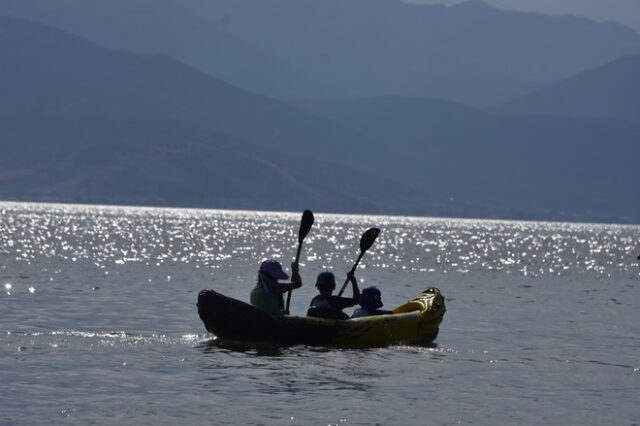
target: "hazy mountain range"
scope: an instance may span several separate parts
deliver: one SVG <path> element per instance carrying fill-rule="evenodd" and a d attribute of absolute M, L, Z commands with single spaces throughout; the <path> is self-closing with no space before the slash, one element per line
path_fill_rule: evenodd
<path fill-rule="evenodd" d="M 500 9 L 542 13 L 552 15 L 565 15 L 570 14 L 584 17 L 598 21 L 616 21 L 640 31 L 640 3 L 636 0 L 484 0 L 488 3 Z M 456 4 L 466 0 L 408 0 L 416 3 L 427 4 Z"/>
<path fill-rule="evenodd" d="M 315 104 L 312 108 L 318 113 L 350 125 L 373 140 L 385 141 L 384 150 L 378 150 L 378 170 L 393 171 L 395 178 L 406 184 L 416 184 L 434 193 L 443 192 L 464 200 L 501 206 L 506 211 L 515 207 L 543 215 L 545 211 L 558 215 L 569 205 L 574 213 L 594 217 L 604 217 L 614 211 L 636 215 L 639 203 L 637 156 L 640 152 L 640 127 L 603 120 L 568 119 L 556 117 L 510 117 L 492 114 L 451 102 L 422 98 L 380 97 L 348 102 Z"/>
<path fill-rule="evenodd" d="M 411 46 L 391 42 L 425 36 L 412 30 L 404 3 L 376 0 L 363 10 L 360 0 L 317 2 L 191 2 L 173 21 L 167 13 L 178 3 L 165 0 L 148 16 L 149 2 L 87 1 L 108 11 L 101 28 L 90 28 L 94 12 L 72 0 L 55 2 L 59 8 L 45 8 L 46 2 L 25 0 L 21 2 L 3 1 L 0 7 L 69 27 L 74 23 L 88 39 L 31 21 L 0 16 L 0 149 L 0 198 L 290 210 L 309 208 L 319 211 L 640 222 L 639 174 L 636 160 L 640 151 L 640 128 L 634 108 L 638 106 L 638 57 L 618 58 L 640 49 L 637 33 L 615 24 L 596 24 L 582 19 L 564 18 L 563 24 L 576 22 L 587 37 L 582 43 L 573 40 L 557 48 L 584 66 L 568 74 L 570 61 L 545 65 L 545 77 L 533 82 L 525 77 L 527 66 L 512 74 L 536 89 L 521 96 L 523 85 L 509 96 L 493 94 L 476 98 L 492 108 L 483 110 L 453 101 L 422 96 L 425 86 L 392 68 L 401 63 L 413 72 L 433 63 L 455 75 L 455 68 L 428 51 L 414 63 L 357 45 L 350 33 L 341 33 L 350 43 L 339 43 L 338 31 L 310 23 L 307 33 L 296 20 L 295 29 L 276 19 L 278 8 L 291 7 L 290 16 L 310 16 L 345 29 L 347 21 L 363 24 L 354 13 L 359 4 L 369 23 L 382 9 L 404 23 L 397 39 L 389 32 L 386 47 L 410 58 Z M 178 41 L 195 13 L 192 30 L 209 31 L 232 45 L 247 47 L 233 52 L 248 62 L 220 65 L 221 69 L 238 67 L 238 75 L 260 74 L 262 64 L 280 84 L 253 81 L 251 89 L 225 80 L 203 66 L 192 67 L 164 54 L 146 55 L 138 53 L 145 38 L 163 48 L 170 33 Z M 523 14 L 508 14 L 475 2 L 451 8 L 433 7 L 458 26 L 493 25 L 510 21 L 524 34 Z M 319 64 L 311 56 L 292 66 L 305 47 L 317 53 L 332 44 L 345 69 L 364 80 L 350 83 L 339 68 L 308 71 Z M 383 90 L 364 72 L 378 53 L 390 63 L 383 71 L 409 87 L 415 84 L 411 97 L 397 87 Z M 496 43 L 491 60 L 474 59 L 485 69 L 518 69 L 504 64 L 541 53 L 509 55 L 507 42 Z M 285 46 L 286 31 L 301 31 L 299 40 L 291 40 L 291 56 L 274 54 L 277 45 Z M 471 59 L 473 54 L 442 43 L 436 43 L 444 56 Z M 132 29 L 146 20 L 150 28 L 139 26 L 140 40 L 117 26 L 109 32 L 107 27 L 120 19 Z M 553 19 L 533 14 L 528 36 L 535 39 L 540 21 L 556 29 Z M 100 34 L 119 40 L 119 49 L 106 48 L 92 41 Z M 162 23 L 176 25 L 165 36 L 151 35 Z M 432 7 L 413 5 L 416 22 L 428 19 L 421 14 Z M 279 100 L 264 95 L 260 83 L 277 92 Z M 347 51 L 360 52 L 364 55 L 348 65 Z M 240 19 L 247 28 L 221 31 Z M 313 42 L 314 32 L 338 38 Z M 257 20 L 271 21 L 278 29 L 259 27 Z M 250 27 L 264 39 L 247 41 Z M 209 9 L 215 6 L 227 12 L 218 17 Z M 373 26 L 361 25 L 363 34 L 373 34 Z M 203 57 L 200 43 L 190 53 Z M 384 18 L 377 27 L 393 26 Z M 490 36 L 483 47 L 491 51 Z M 475 89 L 457 88 L 470 95 Z M 542 81 L 559 77 L 545 86 Z M 437 40 L 450 40 L 440 33 Z M 207 25 L 215 20 L 221 27 Z"/>
<path fill-rule="evenodd" d="M 516 99 L 501 106 L 496 110 L 509 114 L 520 114 L 524 115 L 533 114 L 583 118 L 606 118 L 616 120 L 625 120 L 640 125 L 640 86 L 639 82 L 640 68 L 640 55 L 620 58 L 595 69 L 590 69 Z"/>
<path fill-rule="evenodd" d="M 318 157 L 331 158 L 333 154 L 316 155 L 318 147 L 335 152 L 349 140 L 361 137 L 340 124 L 319 118 L 299 108 L 236 88 L 165 56 L 143 56 L 99 47 L 79 37 L 37 24 L 0 16 L 0 50 L 5 61 L 0 70 L 0 144 L 4 155 L 0 159 L 0 196 L 7 198 L 144 204 L 214 206 L 239 208 L 298 209 L 312 203 L 330 211 L 358 211 L 406 213 L 438 204 L 426 201 L 427 195 L 363 170 L 357 172 L 323 162 Z M 355 146 L 341 148 L 341 153 L 357 152 Z"/>
<path fill-rule="evenodd" d="M 39 21 L 81 35 L 101 45 L 147 54 L 162 53 L 247 90 L 283 99 L 313 98 L 319 99 L 388 95 L 439 97 L 479 106 L 498 104 L 589 68 L 596 67 L 624 55 L 640 54 L 640 35 L 627 27 L 612 23 L 599 23 L 571 16 L 552 17 L 538 14 L 501 11 L 476 0 L 449 7 L 410 4 L 395 0 L 160 0 L 3 0 L 0 4 L 0 13 Z"/>

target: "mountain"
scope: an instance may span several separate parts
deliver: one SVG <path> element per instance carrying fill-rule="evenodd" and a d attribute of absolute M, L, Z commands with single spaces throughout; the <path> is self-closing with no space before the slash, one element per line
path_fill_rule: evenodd
<path fill-rule="evenodd" d="M 615 21 L 636 29 L 636 31 L 640 31 L 640 3 L 635 0 L 571 0 L 567 1 L 549 0 L 488 0 L 487 2 L 500 9 L 529 11 L 553 15 L 562 15 L 571 14 L 581 16 L 598 21 Z M 438 2 L 443 3 L 443 0 L 427 0 L 427 2 Z"/>
<path fill-rule="evenodd" d="M 340 147 L 346 154 L 358 152 L 350 149 L 352 141 L 358 141 L 358 136 L 345 127 L 317 117 L 283 102 L 251 93 L 214 78 L 163 55 L 144 56 L 118 50 L 105 49 L 77 36 L 39 24 L 13 18 L 0 17 L 0 50 L 4 63 L 0 70 L 0 115 L 53 117 L 60 118 L 148 120 L 159 119 L 187 122 L 277 149 L 301 149 L 311 154 L 318 147 Z"/>
<path fill-rule="evenodd" d="M 99 127 L 97 121 L 77 121 L 72 125 L 62 120 L 47 121 L 47 139 L 30 140 L 23 132 L 12 155 L 4 155 L 0 167 L 0 197 L 4 199 L 41 200 L 61 202 L 205 207 L 296 211 L 312 206 L 317 210 L 339 212 L 408 213 L 417 209 L 436 215 L 441 207 L 425 193 L 408 189 L 393 181 L 320 161 L 315 161 L 249 144 L 225 135 L 217 134 L 182 123 L 161 121 L 104 122 Z M 30 147 L 51 140 L 66 140 L 66 148 L 33 156 Z M 83 144 L 83 136 L 95 132 L 99 128 L 102 140 L 94 140 L 90 146 Z"/>
<path fill-rule="evenodd" d="M 160 53 L 171 56 L 202 71 L 248 90 L 284 99 L 301 98 L 339 99 L 383 95 L 397 95 L 446 98 L 474 105 L 495 105 L 586 69 L 599 66 L 620 56 L 640 54 L 640 34 L 616 23 L 599 23 L 571 16 L 552 17 L 538 14 L 501 11 L 478 1 L 472 1 L 449 7 L 411 4 L 396 0 L 193 0 L 186 3 L 178 0 L 57 0 L 54 7 L 50 0 L 3 0 L 0 4 L 0 13 L 36 20 L 82 35 L 102 45 L 148 54 Z"/>
<path fill-rule="evenodd" d="M 165 56 L 145 56 L 102 48 L 72 34 L 20 19 L 0 17 L 0 53 L 3 58 L 0 77 L 0 198 L 129 204 L 179 205 L 213 207 L 298 210 L 307 206 L 319 205 L 323 211 L 397 213 L 416 212 L 438 214 L 438 202 L 431 200 L 426 192 L 408 188 L 388 178 L 319 160 L 315 153 L 321 145 L 329 150 L 325 157 L 335 156 L 335 143 L 343 143 L 341 153 L 351 152 L 346 140 L 355 140 L 355 133 L 282 102 L 249 93 L 199 72 Z"/>
<path fill-rule="evenodd" d="M 320 91 L 328 89 L 320 83 L 312 81 L 303 75 L 268 56 L 250 44 L 236 38 L 213 25 L 188 3 L 171 0 L 86 0 L 56 0 L 54 4 L 48 0 L 29 0 L 23 1 L 3 0 L 0 4 L 0 14 L 38 21 L 76 34 L 83 35 L 94 42 L 105 46 L 148 55 L 163 54 L 181 61 L 218 78 L 249 90 L 270 95 L 290 96 L 301 91 L 306 87 L 318 86 L 315 90 Z"/>
<path fill-rule="evenodd" d="M 7 199 L 41 199 L 62 201 L 293 210 L 311 207 L 319 211 L 622 222 L 640 223 L 637 168 L 639 127 L 617 122 L 546 117 L 510 117 L 443 100 L 394 96 L 294 105 L 250 93 L 162 55 L 147 56 L 100 47 L 82 38 L 37 23 L 11 18 L 0 18 L 0 146 L 0 197 Z"/>
<path fill-rule="evenodd" d="M 640 126 L 607 121 L 573 119 L 557 117 L 514 117 L 495 114 L 443 100 L 400 97 L 377 97 L 346 102 L 311 102 L 304 105 L 316 113 L 351 126 L 357 131 L 379 141 L 386 141 L 386 148 L 378 151 L 378 157 L 370 160 L 370 166 L 386 172 L 405 184 L 429 189 L 432 194 L 459 199 L 475 204 L 482 203 L 500 208 L 504 211 L 515 208 L 532 213 L 538 219 L 590 221 L 594 220 L 636 222 L 640 221 L 640 192 L 636 183 L 640 181 L 640 169 L 636 166 L 640 153 Z"/>
<path fill-rule="evenodd" d="M 500 106 L 497 110 L 504 113 L 525 115 L 530 114 L 550 115 L 583 118 L 592 118 L 626 120 L 640 125 L 640 56 L 631 56 L 617 59 L 600 67 L 585 71 Z"/>

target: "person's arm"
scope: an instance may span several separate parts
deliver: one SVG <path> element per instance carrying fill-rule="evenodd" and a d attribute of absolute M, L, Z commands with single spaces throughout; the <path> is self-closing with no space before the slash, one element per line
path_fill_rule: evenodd
<path fill-rule="evenodd" d="M 299 273 L 299 265 L 295 262 L 291 264 L 292 274 L 290 283 L 279 283 L 278 286 L 279 290 L 283 293 L 295 289 L 302 287 L 302 282 L 301 277 Z"/>
<path fill-rule="evenodd" d="M 355 277 L 354 273 L 348 272 L 347 277 L 352 285 L 353 296 L 352 298 L 354 305 L 355 305 L 359 304 L 360 300 L 360 293 L 357 281 Z"/>
<path fill-rule="evenodd" d="M 302 285 L 302 280 L 299 271 L 299 265 L 296 261 L 291 264 L 292 274 L 292 282 L 291 284 L 293 285 L 292 289 L 300 288 Z"/>

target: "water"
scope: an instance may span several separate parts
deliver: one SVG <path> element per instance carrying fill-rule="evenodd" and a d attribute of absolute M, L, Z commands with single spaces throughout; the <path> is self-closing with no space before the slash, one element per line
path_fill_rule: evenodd
<path fill-rule="evenodd" d="M 246 301 L 260 260 L 271 256 L 287 263 L 294 257 L 300 214 L 129 208 L 0 203 L 0 425 L 27 424 L 144 424 L 387 425 L 391 424 L 474 425 L 540 424 L 623 425 L 640 424 L 640 263 L 640 226 L 631 226 L 430 219 L 391 217 L 316 215 L 316 224 L 304 243 L 302 267 L 304 287 L 294 292 L 291 311 L 302 314 L 314 293 L 313 277 L 325 268 L 346 272 L 358 254 L 359 235 L 370 226 L 384 230 L 357 273 L 361 286 L 376 285 L 382 290 L 386 308 L 398 305 L 431 285 L 442 289 L 448 308 L 436 345 L 351 350 L 305 347 L 228 347 L 206 334 L 194 307 L 198 291 L 208 287 Z"/>

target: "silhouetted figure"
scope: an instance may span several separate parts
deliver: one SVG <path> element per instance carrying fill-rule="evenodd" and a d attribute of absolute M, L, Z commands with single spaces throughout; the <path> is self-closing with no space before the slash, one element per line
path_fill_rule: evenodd
<path fill-rule="evenodd" d="M 251 304 L 271 314 L 288 314 L 284 309 L 284 303 L 283 294 L 290 290 L 296 289 L 302 287 L 302 281 L 299 272 L 299 265 L 295 262 L 291 264 L 292 274 L 291 283 L 279 283 L 278 280 L 285 280 L 290 277 L 284 272 L 280 263 L 275 260 L 268 260 L 261 263 L 258 275 L 258 282 L 251 292 L 250 299 Z"/>
<path fill-rule="evenodd" d="M 334 273 L 326 271 L 319 274 L 317 278 L 316 285 L 319 292 L 311 301 L 310 306 L 307 312 L 307 316 L 331 319 L 349 319 L 349 316 L 343 312 L 343 308 L 352 307 L 359 303 L 360 298 L 360 294 L 355 275 L 350 272 L 347 276 L 352 285 L 353 294 L 352 298 L 347 298 L 333 295 L 336 286 Z"/>
<path fill-rule="evenodd" d="M 353 318 L 368 316 L 388 314 L 394 313 L 392 311 L 384 310 L 379 310 L 383 305 L 381 298 L 381 292 L 374 286 L 363 289 L 360 300 L 360 308 L 358 308 L 354 311 Z"/>

